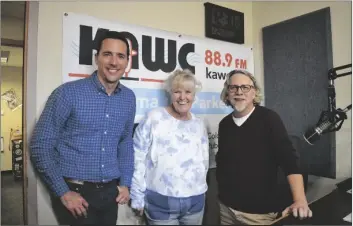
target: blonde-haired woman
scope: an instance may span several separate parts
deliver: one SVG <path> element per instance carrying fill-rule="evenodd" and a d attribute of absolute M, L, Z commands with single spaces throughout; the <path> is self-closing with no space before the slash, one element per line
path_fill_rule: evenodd
<path fill-rule="evenodd" d="M 189 70 L 177 70 L 168 77 L 165 83 L 166 89 L 170 96 L 171 103 L 166 107 L 159 107 L 150 111 L 137 127 L 134 135 L 135 167 L 131 188 L 131 206 L 140 214 L 145 213 L 149 225 L 201 225 L 202 223 L 205 201 L 205 194 L 207 190 L 206 176 L 209 164 L 209 147 L 207 131 L 202 120 L 190 112 L 198 88 L 200 84 Z"/>

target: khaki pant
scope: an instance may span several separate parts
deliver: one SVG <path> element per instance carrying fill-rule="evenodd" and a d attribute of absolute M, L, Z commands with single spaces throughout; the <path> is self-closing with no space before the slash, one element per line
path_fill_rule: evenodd
<path fill-rule="evenodd" d="M 246 213 L 231 209 L 220 202 L 220 221 L 221 225 L 269 225 L 273 223 L 276 219 L 278 213 L 258 214 L 254 214 Z"/>

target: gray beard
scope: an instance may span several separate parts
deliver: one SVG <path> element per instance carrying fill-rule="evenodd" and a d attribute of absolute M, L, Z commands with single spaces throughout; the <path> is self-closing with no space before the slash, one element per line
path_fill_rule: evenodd
<path fill-rule="evenodd" d="M 241 104 L 243 105 L 239 105 L 235 104 L 234 106 L 233 104 L 233 109 L 237 112 L 241 112 L 245 110 L 246 109 L 246 105 Z"/>

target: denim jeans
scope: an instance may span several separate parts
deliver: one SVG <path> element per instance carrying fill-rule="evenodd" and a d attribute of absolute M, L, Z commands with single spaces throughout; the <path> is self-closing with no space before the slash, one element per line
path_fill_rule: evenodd
<path fill-rule="evenodd" d="M 116 202 L 116 198 L 118 194 L 117 184 L 116 181 L 111 181 L 113 182 L 108 183 L 103 186 L 97 186 L 93 184 L 86 184 L 82 185 L 70 183 L 67 183 L 70 189 L 71 190 L 77 192 L 88 202 L 89 206 L 87 212 L 87 217 L 82 217 L 74 218 L 73 216 L 61 202 L 60 198 L 56 197 L 52 197 L 52 203 L 54 212 L 60 225 L 84 225 L 88 224 L 101 225 L 116 225 L 117 218 L 118 212 L 118 205 Z"/>
<path fill-rule="evenodd" d="M 147 221 L 148 225 L 202 225 L 203 216 L 204 212 L 205 200 L 205 194 L 198 195 L 185 198 L 181 198 L 164 196 L 155 192 L 151 191 L 146 191 L 145 203 L 145 214 Z"/>

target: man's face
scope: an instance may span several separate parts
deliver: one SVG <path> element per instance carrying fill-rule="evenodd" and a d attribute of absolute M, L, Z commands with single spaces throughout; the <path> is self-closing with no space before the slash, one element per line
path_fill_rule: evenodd
<path fill-rule="evenodd" d="M 236 112 L 242 115 L 248 114 L 247 113 L 253 108 L 254 104 L 253 102 L 255 97 L 256 92 L 252 81 L 248 76 L 241 74 L 235 74 L 231 77 L 230 84 L 230 88 L 228 88 L 228 99 Z M 234 85 L 237 86 L 242 86 L 243 90 L 240 88 L 235 88 Z"/>
<path fill-rule="evenodd" d="M 127 50 L 127 46 L 123 41 L 116 39 L 105 39 L 102 43 L 101 48 L 99 54 L 95 57 L 95 61 L 98 67 L 98 75 L 104 82 L 109 83 L 117 83 L 124 73 L 128 63 Z"/>

